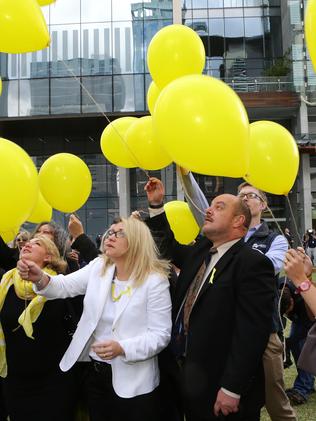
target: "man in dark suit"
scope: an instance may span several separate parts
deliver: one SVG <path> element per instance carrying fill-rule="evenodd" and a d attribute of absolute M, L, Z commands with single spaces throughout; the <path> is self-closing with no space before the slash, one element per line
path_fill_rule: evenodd
<path fill-rule="evenodd" d="M 168 251 L 174 263 L 181 270 L 178 280 L 173 305 L 174 328 L 171 346 L 182 368 L 181 373 L 186 421 L 205 421 L 218 420 L 219 415 L 228 420 L 259 421 L 261 407 L 264 403 L 264 380 L 262 364 L 262 356 L 268 340 L 272 320 L 273 298 L 275 291 L 274 272 L 272 262 L 259 252 L 246 246 L 242 237 L 246 234 L 251 218 L 250 211 L 240 198 L 226 194 L 216 197 L 207 210 L 203 230 L 204 235 L 192 246 L 184 246 L 176 243 L 162 208 L 164 189 L 162 183 L 152 177 L 145 187 L 150 205 L 151 219 L 147 222 L 155 234 L 163 232 L 165 240 L 164 246 Z M 213 254 L 208 262 L 204 260 L 209 256 L 211 246 Z"/>

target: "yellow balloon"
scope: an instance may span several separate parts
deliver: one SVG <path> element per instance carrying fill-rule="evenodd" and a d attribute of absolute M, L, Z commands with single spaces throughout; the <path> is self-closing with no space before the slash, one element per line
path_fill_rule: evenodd
<path fill-rule="evenodd" d="M 154 133 L 169 156 L 180 166 L 202 174 L 232 177 L 241 177 L 245 174 L 248 164 L 249 123 L 246 111 L 240 99 L 234 91 L 223 82 L 212 77 L 200 75 L 193 75 L 179 78 L 168 85 L 161 93 L 156 103 L 153 118 Z"/>
<path fill-rule="evenodd" d="M 18 227 L 14 227 L 14 228 L 6 230 L 7 231 L 0 231 L 0 235 L 6 244 L 7 243 L 8 243 L 14 240 L 14 239 L 18 233 L 19 232 L 19 228 Z"/>
<path fill-rule="evenodd" d="M 165 204 L 164 207 L 168 221 L 176 239 L 179 243 L 184 244 L 188 244 L 192 242 L 197 236 L 199 232 L 199 227 L 192 214 L 187 203 L 180 201 L 172 201 Z"/>
<path fill-rule="evenodd" d="M 148 67 L 151 75 L 157 86 L 161 89 L 173 80 L 185 75 L 196 74 L 201 74 L 205 64 L 205 50 L 202 41 L 195 31 L 184 25 L 175 24 L 164 27 L 154 35 L 148 47 L 147 56 Z"/>
<path fill-rule="evenodd" d="M 49 5 L 55 2 L 57 0 L 37 0 L 37 1 L 40 6 L 44 6 Z"/>
<path fill-rule="evenodd" d="M 316 72 L 316 41 L 315 37 L 316 29 L 316 0 L 309 0 L 307 3 L 305 15 L 305 34 L 306 42 L 308 50 L 315 72 Z"/>
<path fill-rule="evenodd" d="M 125 139 L 125 135 L 130 126 L 138 119 L 135 117 L 123 117 L 115 120 L 109 124 L 104 130 L 101 136 L 101 148 L 104 155 L 109 161 L 115 165 L 127 168 L 137 167 L 138 165 L 127 146 Z"/>
<path fill-rule="evenodd" d="M 92 184 L 92 178 L 88 166 L 78 157 L 72 154 L 66 153 L 60 153 L 52 156 L 44 162 L 39 172 L 39 177 L 40 189 L 46 201 L 54 208 L 62 212 L 73 212 L 80 208 L 87 200 L 91 192 Z"/>
<path fill-rule="evenodd" d="M 299 152 L 295 140 L 289 131 L 279 124 L 271 121 L 260 121 L 250 124 L 250 156 L 249 167 L 244 178 L 252 185 L 261 190 L 271 193 L 281 195 L 287 195 L 294 183 L 296 178 L 299 166 Z"/>
<path fill-rule="evenodd" d="M 39 190 L 37 201 L 34 208 L 31 213 L 27 219 L 27 221 L 28 221 L 32 223 L 40 223 L 44 221 L 50 221 L 52 217 L 52 207 L 47 202 L 44 198 L 41 192 Z"/>
<path fill-rule="evenodd" d="M 1 97 L 2 89 L 2 80 L 0 76 L 0 95 Z"/>
<path fill-rule="evenodd" d="M 39 5 L 35 0 L 0 0 L 0 52 L 7 53 L 22 53 L 31 52 L 43 49 L 49 46 L 50 40 L 48 29 L 43 15 Z"/>
<path fill-rule="evenodd" d="M 157 170 L 165 167 L 171 164 L 172 160 L 161 147 L 159 143 L 153 134 L 152 116 L 146 116 L 136 120 L 129 128 L 126 133 L 125 139 L 129 148 L 137 160 L 137 165 L 141 168 L 149 170 Z"/>
<path fill-rule="evenodd" d="M 147 94 L 147 102 L 150 113 L 153 114 L 155 104 L 161 91 L 160 90 L 157 86 L 154 81 L 152 81 L 148 89 Z"/>
<path fill-rule="evenodd" d="M 38 178 L 36 168 L 32 160 L 24 150 L 16 144 L 6 139 L 0 138 L 0 195 L 1 199 L 0 214 L 0 231 L 7 231 L 24 223 L 34 207 L 38 193 Z"/>

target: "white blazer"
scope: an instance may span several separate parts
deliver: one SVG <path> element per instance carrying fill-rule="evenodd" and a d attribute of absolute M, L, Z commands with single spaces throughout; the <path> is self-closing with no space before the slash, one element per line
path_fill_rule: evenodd
<path fill-rule="evenodd" d="M 159 385 L 159 374 L 157 354 L 169 344 L 171 332 L 171 304 L 168 280 L 153 272 L 142 285 L 133 289 L 128 299 L 117 303 L 119 307 L 112 327 L 113 339 L 119 342 L 125 352 L 125 357 L 119 356 L 112 360 L 112 376 L 113 388 L 118 396 L 128 398 L 151 392 Z M 115 269 L 114 265 L 110 266 L 102 277 L 103 258 L 97 257 L 85 267 L 66 276 L 62 275 L 53 276 L 47 286 L 41 290 L 33 289 L 39 294 L 51 299 L 71 297 L 85 294 L 83 312 L 70 344 L 60 363 L 61 371 L 68 371 L 77 360 L 88 360 L 89 352 L 93 333 L 101 317 L 106 299 L 111 292 L 111 285 Z"/>

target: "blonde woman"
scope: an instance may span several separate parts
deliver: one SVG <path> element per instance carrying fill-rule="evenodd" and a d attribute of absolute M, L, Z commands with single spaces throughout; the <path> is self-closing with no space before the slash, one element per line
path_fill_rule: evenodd
<path fill-rule="evenodd" d="M 22 421 L 26 420 L 41 421 L 72 420 L 73 406 L 72 394 L 74 390 L 75 384 L 72 372 L 64 373 L 60 370 L 58 364 L 71 339 L 67 332 L 64 317 L 68 313 L 64 300 L 47 301 L 44 297 L 37 295 L 33 290 L 33 283 L 22 280 L 16 267 L 3 276 L 0 286 L 0 319 L 1 323 L 0 332 L 0 375 L 4 378 L 3 383 L 5 399 L 9 415 L 11 421 Z M 67 263 L 62 260 L 54 243 L 48 238 L 44 236 L 38 236 L 28 241 L 21 250 L 21 258 L 31 262 L 47 274 L 52 275 L 64 272 Z M 52 395 L 55 404 L 51 406 Z"/>
<path fill-rule="evenodd" d="M 62 371 L 68 371 L 77 360 L 91 360 L 88 386 L 90 421 L 127 421 L 150 421 L 157 420 L 158 409 L 156 391 L 159 381 L 157 354 L 169 344 L 171 329 L 171 304 L 167 277 L 170 264 L 158 258 L 153 239 L 147 226 L 137 218 L 131 217 L 114 223 L 104 235 L 102 241 L 102 255 L 80 270 L 66 276 L 61 275 L 50 277 L 35 263 L 23 258 L 18 265 L 21 276 L 35 283 L 35 291 L 50 299 L 61 298 L 85 294 L 83 313 L 72 341 L 60 364 Z"/>

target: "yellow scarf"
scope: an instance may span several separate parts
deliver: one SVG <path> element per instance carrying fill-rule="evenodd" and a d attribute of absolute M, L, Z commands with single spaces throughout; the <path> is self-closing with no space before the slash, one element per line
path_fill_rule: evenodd
<path fill-rule="evenodd" d="M 1 312 L 9 288 L 13 285 L 17 296 L 21 299 L 26 300 L 31 300 L 29 304 L 18 318 L 18 322 L 23 328 L 27 337 L 34 339 L 33 334 L 33 324 L 39 317 L 46 301 L 46 298 L 38 295 L 33 291 L 33 283 L 31 282 L 22 280 L 16 268 L 9 271 L 3 275 L 0 285 L 0 310 Z M 6 377 L 7 373 L 6 352 L 4 333 L 0 322 L 0 377 Z M 55 275 L 56 272 L 48 268 L 44 268 L 45 272 L 51 275 Z"/>

